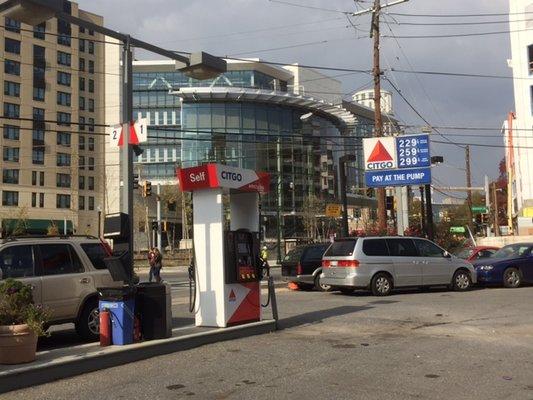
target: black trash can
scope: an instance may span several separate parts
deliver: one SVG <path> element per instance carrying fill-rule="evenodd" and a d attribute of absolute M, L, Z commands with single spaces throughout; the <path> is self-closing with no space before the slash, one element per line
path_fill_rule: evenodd
<path fill-rule="evenodd" d="M 167 338 L 171 336 L 171 313 L 170 290 L 169 285 L 158 283 L 141 283 L 137 285 L 136 304 L 136 309 L 140 318 L 141 331 L 143 339 L 147 340 Z"/>

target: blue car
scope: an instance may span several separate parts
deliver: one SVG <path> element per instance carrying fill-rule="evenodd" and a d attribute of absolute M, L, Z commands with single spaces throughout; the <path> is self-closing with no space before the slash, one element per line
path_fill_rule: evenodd
<path fill-rule="evenodd" d="M 518 243 L 504 246 L 490 257 L 474 262 L 473 264 L 477 274 L 477 280 L 478 284 L 503 284 L 504 287 L 511 288 L 519 287 L 524 282 L 533 283 L 533 243 Z"/>

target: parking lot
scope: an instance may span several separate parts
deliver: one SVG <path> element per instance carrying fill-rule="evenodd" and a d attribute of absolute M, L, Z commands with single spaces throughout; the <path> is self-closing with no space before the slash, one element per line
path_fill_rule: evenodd
<path fill-rule="evenodd" d="M 533 399 L 533 286 L 516 289 L 490 288 L 458 293 L 443 290 L 409 291 L 396 292 L 390 297 L 374 297 L 363 291 L 347 296 L 338 293 L 296 292 L 280 289 L 278 293 L 282 329 L 278 333 L 225 342 L 138 362 L 4 395 L 8 399 L 68 399 L 121 398 L 172 399 L 181 398 L 230 399 L 272 398 L 281 399 L 310 398 L 367 399 L 406 398 L 429 399 Z"/>

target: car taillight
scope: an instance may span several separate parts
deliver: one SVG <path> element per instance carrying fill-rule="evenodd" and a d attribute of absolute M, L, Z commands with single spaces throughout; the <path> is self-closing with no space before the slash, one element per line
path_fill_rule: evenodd
<path fill-rule="evenodd" d="M 337 266 L 340 267 L 354 268 L 359 266 L 359 261 L 357 260 L 341 260 L 337 262 Z"/>
<path fill-rule="evenodd" d="M 322 260 L 322 267 L 325 268 L 329 268 L 331 264 L 330 261 L 326 260 Z"/>
<path fill-rule="evenodd" d="M 296 271 L 297 275 L 301 275 L 303 272 L 302 266 L 301 263 L 298 263 L 296 269 Z"/>

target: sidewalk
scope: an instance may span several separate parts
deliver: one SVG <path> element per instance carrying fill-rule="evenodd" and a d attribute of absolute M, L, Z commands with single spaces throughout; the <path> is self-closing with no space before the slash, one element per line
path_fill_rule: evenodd
<path fill-rule="evenodd" d="M 276 323 L 273 319 L 226 328 L 200 328 L 193 325 L 176 326 L 172 331 L 172 338 L 148 341 L 125 346 L 118 346 L 100 347 L 98 342 L 38 352 L 36 361 L 28 364 L 14 365 L 0 365 L 0 394 L 22 388 L 41 384 L 94 371 L 129 363 L 157 356 L 190 349 L 207 344 L 276 331 Z"/>

